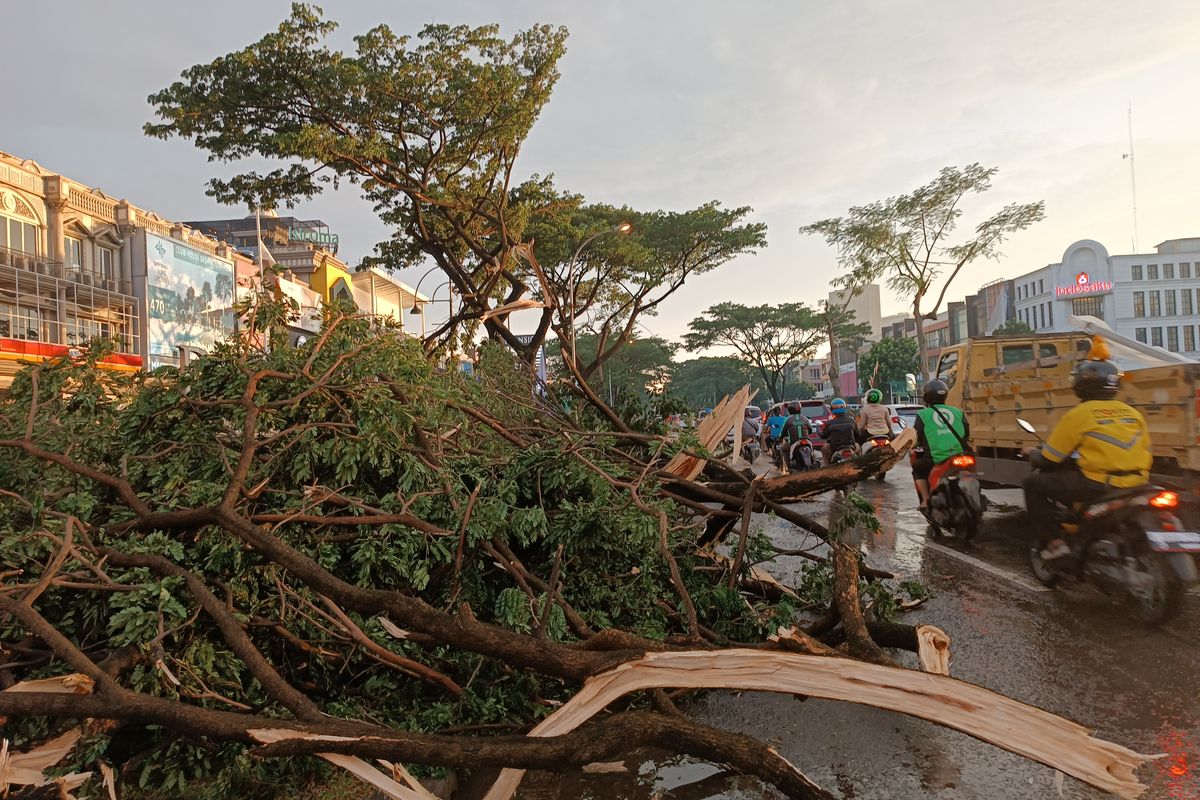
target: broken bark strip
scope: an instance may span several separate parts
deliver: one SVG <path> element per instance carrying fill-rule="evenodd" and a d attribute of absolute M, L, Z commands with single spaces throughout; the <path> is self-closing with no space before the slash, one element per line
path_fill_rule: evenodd
<path fill-rule="evenodd" d="M 1136 770 L 1154 757 L 1093 737 L 1087 727 L 980 687 L 945 676 L 839 658 L 730 648 L 719 652 L 688 651 L 653 653 L 590 678 L 581 691 L 532 730 L 529 736 L 552 737 L 571 732 L 625 694 L 657 688 L 730 689 L 779 692 L 858 703 L 914 716 L 964 733 L 1070 775 L 1090 785 L 1128 799 L 1138 798 L 1147 787 L 1137 780 Z M 510 800 L 524 772 L 506 769 L 484 800 Z"/>

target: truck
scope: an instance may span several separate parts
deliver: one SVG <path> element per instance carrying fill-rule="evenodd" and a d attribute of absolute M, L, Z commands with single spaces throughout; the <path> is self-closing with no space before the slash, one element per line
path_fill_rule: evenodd
<path fill-rule="evenodd" d="M 1064 413 L 1079 403 L 1072 390 L 1070 376 L 1077 361 L 1088 358 L 1096 336 L 1101 339 L 1125 374 L 1118 398 L 1141 410 L 1149 426 L 1153 457 L 1152 480 L 1167 486 L 1195 492 L 1200 480 L 1200 363 L 1119 335 L 1094 318 L 1071 317 L 1079 332 L 1007 335 L 976 337 L 941 350 L 935 375 L 949 385 L 948 403 L 962 408 L 967 416 L 981 480 L 992 486 L 1019 486 L 1031 467 L 1020 455 L 1023 449 L 1038 445 L 1037 438 L 1018 427 L 1018 417 L 1026 420 L 1045 436 Z"/>

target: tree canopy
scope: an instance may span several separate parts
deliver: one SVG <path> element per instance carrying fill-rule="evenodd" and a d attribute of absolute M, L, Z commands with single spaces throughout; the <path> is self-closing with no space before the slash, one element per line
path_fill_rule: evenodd
<path fill-rule="evenodd" d="M 1022 320 L 1015 318 L 1007 320 L 993 331 L 993 335 L 1025 334 L 1034 332 L 1030 325 Z"/>
<path fill-rule="evenodd" d="M 801 233 L 820 235 L 838 251 L 839 261 L 845 271 L 837 283 L 850 289 L 880 280 L 910 304 L 916 325 L 921 366 L 927 362 L 923 322 L 937 316 L 951 284 L 966 265 L 978 259 L 998 259 L 1002 243 L 1013 233 L 1025 229 L 1044 218 L 1044 203 L 1008 204 L 976 225 L 971 234 L 953 244 L 950 239 L 963 213 L 961 203 L 967 196 L 988 192 L 997 168 L 985 168 L 976 163 L 963 168 L 944 167 L 936 179 L 910 193 L 861 206 L 851 207 L 845 216 L 821 220 L 801 228 Z"/>
<path fill-rule="evenodd" d="M 733 349 L 755 367 L 776 403 L 786 399 L 787 373 L 791 367 L 814 356 L 821 343 L 828 340 L 822 316 L 803 303 L 751 306 L 726 302 L 713 305 L 700 316 L 692 320 L 684 337 L 684 345 L 693 352 L 722 347 Z"/>
<path fill-rule="evenodd" d="M 724 397 L 733 393 L 748 384 L 757 392 L 759 400 L 766 396 L 766 386 L 755 366 L 742 358 L 731 356 L 702 356 L 682 361 L 672 366 L 668 388 L 669 393 L 685 402 L 694 410 L 713 407 Z"/>
<path fill-rule="evenodd" d="M 867 350 L 859 355 L 857 371 L 862 389 L 876 388 L 887 390 L 892 382 L 904 383 L 907 374 L 919 374 L 918 360 L 919 356 L 917 342 L 914 338 L 904 337 L 902 338 L 887 338 L 875 343 Z"/>

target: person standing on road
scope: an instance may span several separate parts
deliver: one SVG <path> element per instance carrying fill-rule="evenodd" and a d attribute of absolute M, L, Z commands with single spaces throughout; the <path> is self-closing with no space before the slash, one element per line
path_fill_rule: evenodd
<path fill-rule="evenodd" d="M 1153 459 L 1147 422 L 1138 410 L 1115 398 L 1121 383 L 1121 371 L 1107 356 L 1106 348 L 1092 350 L 1099 358 L 1080 362 L 1072 374 L 1072 389 L 1082 402 L 1063 416 L 1040 448 L 1030 448 L 1024 452 L 1035 469 L 1023 482 L 1027 514 L 1043 547 L 1042 559 L 1049 561 L 1072 555 L 1067 542 L 1054 534 L 1058 527 L 1055 500 L 1068 506 L 1075 502 L 1088 502 L 1115 488 L 1131 488 L 1148 484 Z"/>
<path fill-rule="evenodd" d="M 919 508 L 924 514 L 928 505 L 930 492 L 929 477 L 933 467 L 967 450 L 970 436 L 969 425 L 962 409 L 945 404 L 949 388 L 943 380 L 933 379 L 925 384 L 923 396 L 926 407 L 918 413 L 914 428 L 917 436 L 917 444 L 913 451 L 912 464 L 914 482 L 919 498 Z"/>
<path fill-rule="evenodd" d="M 858 427 L 865 438 L 885 436 L 891 439 L 892 434 L 891 422 L 887 407 L 881 404 L 883 397 L 880 390 L 873 388 L 866 393 L 863 406 L 858 417 Z"/>

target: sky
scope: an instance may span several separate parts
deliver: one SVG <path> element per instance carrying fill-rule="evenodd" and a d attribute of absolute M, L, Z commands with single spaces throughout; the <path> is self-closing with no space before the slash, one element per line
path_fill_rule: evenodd
<path fill-rule="evenodd" d="M 401 33 L 416 33 L 425 23 L 499 24 L 506 35 L 539 22 L 565 25 L 570 32 L 560 83 L 522 151 L 521 173 L 555 174 L 556 184 L 598 202 L 685 211 L 710 200 L 754 209 L 751 219 L 768 224 L 768 247 L 690 281 L 643 328 L 676 339 L 702 310 L 722 300 L 751 304 L 820 300 L 837 271 L 836 254 L 821 239 L 799 234 L 801 225 L 921 186 L 945 166 L 977 162 L 999 168 L 992 191 L 965 204 L 964 226 L 1009 202 L 1046 201 L 1046 220 L 1012 237 L 999 260 L 977 263 L 962 271 L 947 299 L 960 299 L 996 277 L 1012 277 L 1059 260 L 1068 245 L 1084 237 L 1099 240 L 1112 254 L 1134 252 L 1127 109 L 1132 104 L 1137 173 L 1138 252 L 1166 239 L 1200 236 L 1200 106 L 1194 99 L 1200 68 L 1200 5 L 1192 0 L 1066 2 L 1062 0 L 858 0 L 822 4 L 790 1 L 626 0 L 323 0 L 326 15 L 342 24 L 332 43 L 350 48 L 352 36 L 382 22 Z M 207 177 L 233 174 L 183 140 L 153 141 L 140 132 L 152 114 L 146 96 L 176 80 L 182 70 L 254 42 L 288 15 L 290 4 L 281 0 L 98 2 L 17 3 L 5 11 L 4 73 L 26 79 L 9 85 L 0 126 L 0 149 L 174 220 L 241 216 L 246 210 L 221 207 L 204 194 Z M 353 264 L 388 234 L 352 190 L 306 201 L 295 214 L 325 220 L 341 238 L 341 256 Z M 883 314 L 905 310 L 903 302 L 884 291 Z M 399 275 L 414 284 L 420 269 Z"/>

